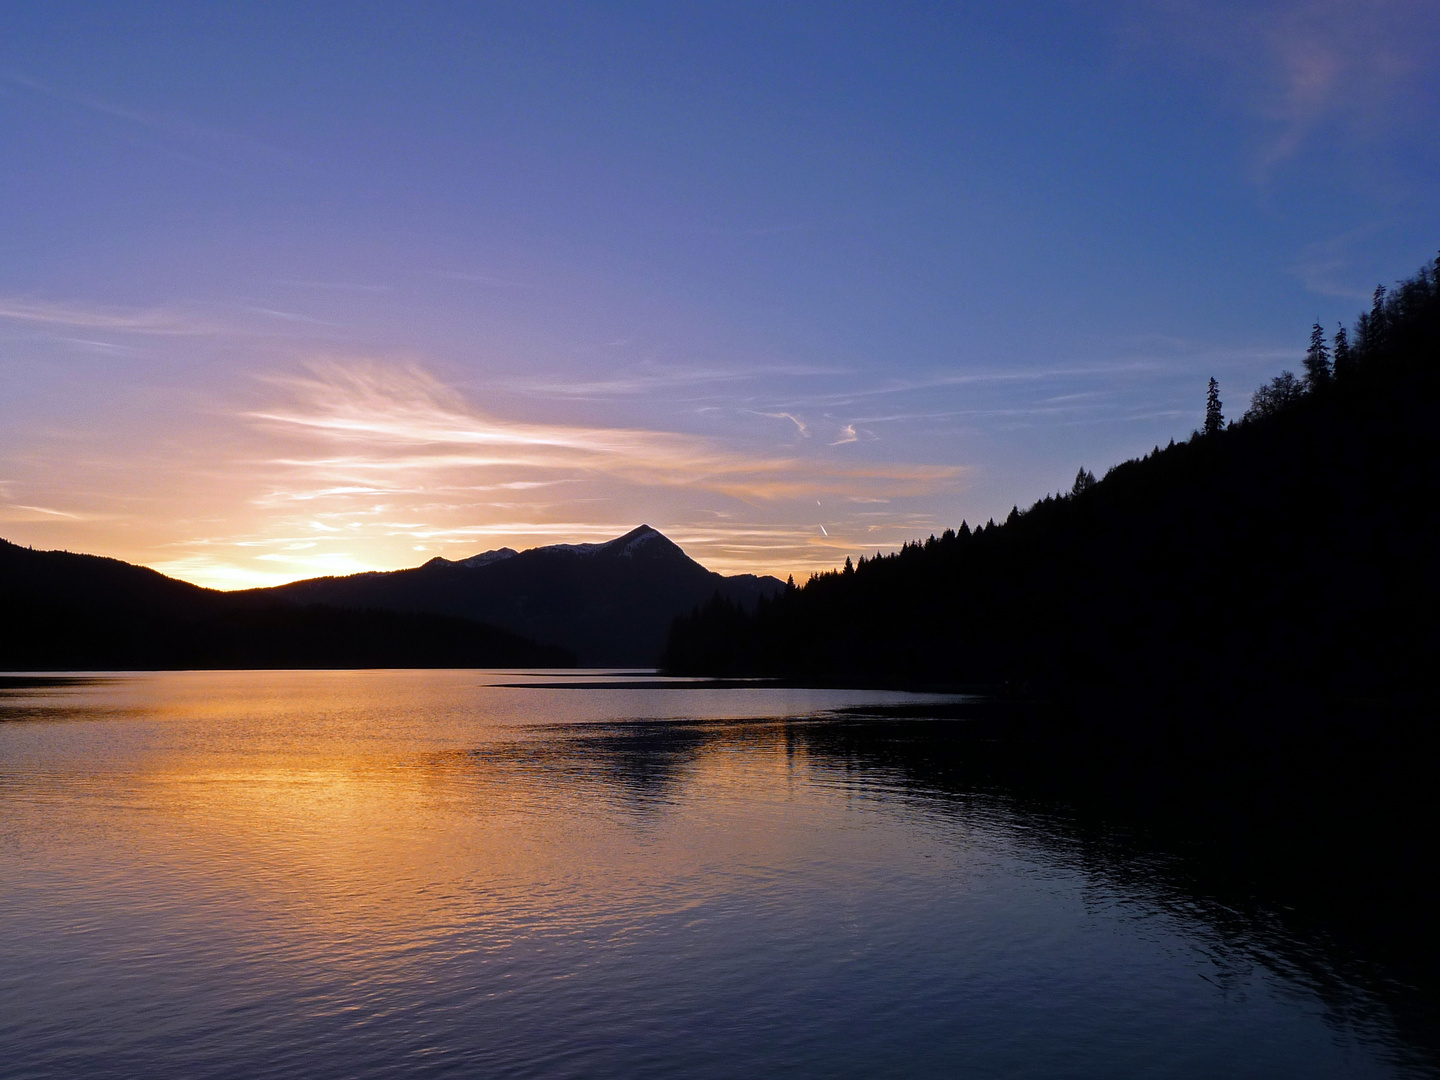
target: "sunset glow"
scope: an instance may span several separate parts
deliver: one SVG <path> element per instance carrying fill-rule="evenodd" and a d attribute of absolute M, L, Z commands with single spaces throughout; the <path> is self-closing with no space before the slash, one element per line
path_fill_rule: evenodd
<path fill-rule="evenodd" d="M 1264 377 L 1300 356 L 1296 327 L 1350 317 L 1371 288 L 1429 257 L 1415 242 L 1440 232 L 1433 199 L 1435 22 L 1425 4 L 1398 3 L 1361 16 L 1346 5 L 1297 0 L 1250 9 L 1237 35 L 1225 16 L 1186 6 L 883 21 L 857 12 L 813 24 L 798 13 L 682 21 L 469 13 L 410 27 L 397 11 L 339 31 L 296 9 L 251 15 L 223 44 L 197 23 L 119 27 L 101 7 L 61 24 L 38 10 L 16 20 L 0 59 L 8 241 L 0 255 L 0 536 L 22 544 L 109 554 L 207 585 L 236 587 L 469 556 L 492 547 L 603 540 L 648 521 L 714 570 L 803 575 L 961 523 L 998 518 L 1092 470 L 1190 433 L 1213 375 L 1233 416 Z M 134 32 L 152 61 L 114 59 L 113 36 Z M 312 42 L 304 65 L 292 63 L 290 42 Z"/>

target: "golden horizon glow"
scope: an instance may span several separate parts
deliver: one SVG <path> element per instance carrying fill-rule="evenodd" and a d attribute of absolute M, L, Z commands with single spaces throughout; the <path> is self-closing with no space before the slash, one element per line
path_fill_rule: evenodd
<path fill-rule="evenodd" d="M 450 5 L 404 25 L 373 11 L 347 20 L 345 41 L 276 5 L 251 5 L 255 17 L 199 35 L 182 20 L 88 4 L 82 20 L 42 4 L 7 22 L 0 102 L 10 155 L 0 282 L 0 538 L 110 556 L 211 586 L 242 587 L 469 556 L 490 547 L 605 540 L 647 521 L 715 571 L 804 575 L 926 535 L 1005 514 L 1196 428 L 1212 376 L 1233 418 L 1251 390 L 1302 359 L 1309 322 L 1352 321 L 1375 287 L 1433 259 L 1434 179 L 1419 163 L 1439 141 L 1429 81 L 1440 62 L 1434 0 L 1368 5 L 1322 0 L 1268 0 L 1255 5 L 1082 5 L 991 20 L 954 4 L 926 20 L 858 10 L 822 21 L 778 5 L 763 21 L 692 11 L 659 21 L 622 8 L 559 23 L 541 10 Z M 830 71 L 822 93 L 797 71 Z M 669 56 L 671 64 L 614 62 L 619 57 Z"/>
<path fill-rule="evenodd" d="M 0 526 L 23 526 L 15 539 L 126 559 L 198 585 L 226 589 L 270 586 L 309 577 L 405 568 L 439 555 L 461 559 L 488 549 L 608 540 L 648 521 L 709 568 L 721 573 L 804 574 L 837 566 L 848 555 L 897 546 L 932 526 L 927 516 L 878 508 L 956 488 L 965 475 L 962 466 L 847 459 L 842 447 L 854 438 L 812 447 L 803 424 L 788 446 L 756 445 L 717 436 L 632 426 L 539 422 L 484 409 L 416 361 L 397 363 L 328 357 L 253 380 L 260 401 L 242 406 L 214 400 L 192 410 L 179 462 L 134 431 L 130 465 L 72 453 L 63 482 L 52 474 L 47 505 L 14 497 L 15 481 L 0 481 Z"/>

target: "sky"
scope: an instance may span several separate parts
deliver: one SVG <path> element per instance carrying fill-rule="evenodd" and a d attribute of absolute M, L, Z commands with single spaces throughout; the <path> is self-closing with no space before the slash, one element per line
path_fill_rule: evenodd
<path fill-rule="evenodd" d="M 603 540 L 648 522 L 716 571 L 804 575 L 947 528 L 1003 515 L 1198 427 L 1212 375 L 1233 418 L 1262 381 L 1299 363 L 1312 321 L 1350 323 L 1376 285 L 1408 276 L 1440 249 L 1440 8 L 1435 0 L 949 4 L 128 4 L 0 4 L 0 538 L 116 557 L 224 589 L 469 556 L 495 547 Z"/>

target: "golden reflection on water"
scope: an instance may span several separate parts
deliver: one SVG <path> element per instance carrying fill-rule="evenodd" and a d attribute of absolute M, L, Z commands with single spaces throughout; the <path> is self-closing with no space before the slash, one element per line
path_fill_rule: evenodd
<path fill-rule="evenodd" d="M 1143 1075 L 1181 1044 L 1205 1076 L 1250 1059 L 1300 1075 L 1392 1075 L 1373 1057 L 1337 1047 L 1330 1028 L 1252 965 L 1230 970 L 1217 993 L 1215 951 L 1202 931 L 1134 901 L 1008 811 L 965 810 L 915 794 L 873 761 L 859 768 L 810 737 L 839 706 L 915 699 L 900 695 L 790 690 L 571 690 L 494 685 L 545 681 L 534 673 L 400 672 L 169 673 L 33 688 L 0 685 L 0 1041 L 14 1075 L 363 1076 L 446 1070 L 471 1075 L 952 1075 L 963 1062 L 977 1075 L 1073 1073 L 1074 1046 L 1092 1046 L 1093 1075 Z"/>
<path fill-rule="evenodd" d="M 640 921 L 685 911 L 729 891 L 737 875 L 753 891 L 801 866 L 812 876 L 864 866 L 866 844 L 888 844 L 883 831 L 846 827 L 847 799 L 805 781 L 807 758 L 778 722 L 663 724 L 637 735 L 635 694 L 573 691 L 538 702 L 534 690 L 485 687 L 494 677 L 467 673 L 284 673 L 182 674 L 67 689 L 63 707 L 80 716 L 95 696 L 106 700 L 97 718 L 130 717 L 136 730 L 126 746 L 110 745 L 104 725 L 31 725 L 32 752 L 70 750 L 76 772 L 87 775 L 84 798 L 68 800 L 55 826 L 51 865 L 84 863 L 92 869 L 143 866 L 164 877 L 164 890 L 216 915 L 215 933 L 224 936 L 237 920 L 281 926 L 289 947 L 310 949 L 316 962 L 367 963 L 428 942 L 457 927 L 487 927 L 499 946 L 529 927 L 556 933 Z M 44 798 L 58 777 L 24 775 L 24 748 L 7 763 L 9 797 Z M 780 691 L 779 709 L 749 693 L 742 705 L 790 714 L 796 692 Z M 719 701 L 710 710 L 732 714 L 734 703 Z M 131 823 L 111 828 L 120 813 Z"/>

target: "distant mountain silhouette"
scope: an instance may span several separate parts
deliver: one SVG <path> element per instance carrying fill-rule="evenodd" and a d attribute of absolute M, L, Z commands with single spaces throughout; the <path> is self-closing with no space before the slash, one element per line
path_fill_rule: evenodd
<path fill-rule="evenodd" d="M 574 654 L 560 647 L 538 645 L 502 629 L 455 617 L 341 609 L 319 605 L 298 605 L 261 594 L 227 593 L 205 589 L 114 559 L 56 551 L 35 551 L 0 540 L 0 670 L 114 670 L 137 669 L 346 667 L 554 667 L 574 664 Z"/>
<path fill-rule="evenodd" d="M 311 579 L 249 594 L 300 604 L 319 603 L 340 608 L 432 613 L 482 620 L 536 640 L 555 643 L 577 653 L 582 663 L 592 665 L 655 666 L 672 620 L 717 596 L 747 611 L 764 596 L 777 594 L 784 586 L 778 579 L 747 574 L 728 577 L 707 570 L 656 529 L 643 525 L 606 543 L 553 545 L 517 552 L 506 547 L 457 561 L 436 558 L 414 569 Z"/>
<path fill-rule="evenodd" d="M 1302 379 L 1286 372 L 1258 391 L 1242 421 L 1224 426 L 1218 385 L 1211 381 L 1204 429 L 1183 442 L 1116 466 L 1101 481 L 1082 469 L 1072 489 L 972 531 L 969 525 L 820 576 L 746 612 L 719 601 L 675 624 L 663 663 L 670 672 L 716 675 L 752 674 L 842 683 L 1002 683 L 1048 696 L 1138 694 L 1210 703 L 1212 717 L 1265 695 L 1385 696 L 1437 696 L 1434 674 L 1440 643 L 1440 272 L 1439 261 L 1393 291 L 1377 290 L 1374 307 L 1357 321 L 1353 339 L 1342 328 L 1331 347 L 1315 326 Z"/>

